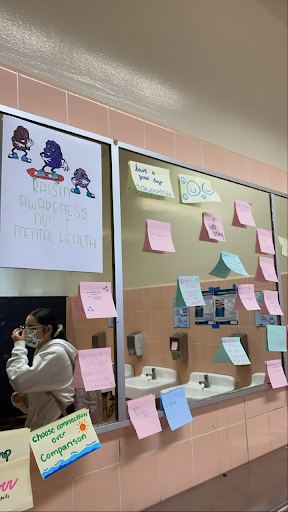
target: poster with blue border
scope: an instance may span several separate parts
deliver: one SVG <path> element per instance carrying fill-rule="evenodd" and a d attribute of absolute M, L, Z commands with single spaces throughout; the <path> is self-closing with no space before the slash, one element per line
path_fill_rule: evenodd
<path fill-rule="evenodd" d="M 175 299 L 173 300 L 174 308 L 174 328 L 190 328 L 190 318 L 189 307 L 176 307 L 175 304 Z"/>
<path fill-rule="evenodd" d="M 255 326 L 258 327 L 265 327 L 268 325 L 277 325 L 277 316 L 275 315 L 261 315 L 258 310 L 255 310 L 254 313 Z M 259 292 L 255 292 L 256 300 L 260 307 L 261 307 L 263 299 L 263 292 L 261 291 Z"/>

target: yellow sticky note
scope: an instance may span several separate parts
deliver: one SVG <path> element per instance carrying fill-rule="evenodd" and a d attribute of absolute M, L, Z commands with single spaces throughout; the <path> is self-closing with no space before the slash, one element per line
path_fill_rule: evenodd
<path fill-rule="evenodd" d="M 170 179 L 170 173 L 169 169 L 161 168 L 139 163 L 132 161 L 128 161 L 128 179 L 126 192 L 130 194 L 139 195 L 147 194 L 156 196 L 169 197 L 174 198 L 174 195 Z"/>

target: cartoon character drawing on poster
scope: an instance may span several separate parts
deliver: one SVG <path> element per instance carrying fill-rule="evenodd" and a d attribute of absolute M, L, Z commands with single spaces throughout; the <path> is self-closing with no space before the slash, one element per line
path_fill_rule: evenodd
<path fill-rule="evenodd" d="M 75 187 L 71 189 L 72 192 L 76 194 L 80 194 L 81 193 L 80 188 L 82 189 L 86 189 L 86 195 L 91 198 L 95 198 L 95 194 L 91 193 L 88 189 L 88 186 L 91 180 L 89 179 L 87 174 L 85 170 L 81 168 L 79 168 L 75 170 L 74 175 L 71 179 L 72 182 L 74 186 Z"/>
<path fill-rule="evenodd" d="M 21 161 L 27 163 L 31 163 L 32 159 L 28 158 L 27 153 L 34 144 L 34 141 L 30 137 L 28 129 L 22 126 L 19 126 L 14 130 L 12 138 L 11 136 L 12 146 L 13 146 L 10 154 L 8 154 L 8 158 L 17 160 L 19 159 L 18 152 L 25 152 L 21 157 Z"/>
<path fill-rule="evenodd" d="M 43 167 L 39 170 L 34 169 L 32 168 L 27 170 L 28 174 L 33 177 L 51 180 L 58 182 L 65 180 L 62 175 L 58 175 L 55 169 L 63 169 L 64 171 L 68 171 L 69 167 L 66 161 L 63 157 L 60 145 L 53 140 L 47 140 L 43 152 L 40 153 L 41 158 L 43 159 L 44 163 Z M 44 171 L 47 166 L 50 170 L 50 172 Z"/>

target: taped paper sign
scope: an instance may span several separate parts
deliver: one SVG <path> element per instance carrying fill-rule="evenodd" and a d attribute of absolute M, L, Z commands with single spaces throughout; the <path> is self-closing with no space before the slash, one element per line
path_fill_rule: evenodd
<path fill-rule="evenodd" d="M 254 289 L 254 285 L 252 284 L 247 284 L 243 285 L 239 285 L 237 288 L 237 293 L 234 308 L 235 311 L 240 310 L 260 310 L 260 307 L 257 302 L 255 295 Z"/>
<path fill-rule="evenodd" d="M 0 512 L 21 511 L 29 509 L 33 507 L 33 501 L 30 477 L 30 453 L 29 440 L 30 430 L 26 428 L 21 429 L 6 431 L 0 433 Z"/>
<path fill-rule="evenodd" d="M 202 215 L 202 225 L 199 237 L 199 240 L 203 241 L 214 242 L 225 242 L 225 238 L 224 231 L 222 223 L 222 217 L 219 215 L 203 212 Z"/>
<path fill-rule="evenodd" d="M 171 231 L 171 227 L 170 223 L 158 221 L 147 219 L 146 221 L 145 234 L 145 238 L 143 247 L 142 251 L 163 254 L 166 252 L 175 252 L 175 250 L 172 239 Z"/>
<path fill-rule="evenodd" d="M 127 401 L 128 411 L 130 419 L 137 433 L 138 439 L 142 439 L 149 436 L 162 431 L 162 429 L 155 403 L 155 395 L 151 394 L 139 398 Z"/>
<path fill-rule="evenodd" d="M 197 177 L 188 175 L 179 174 L 180 199 L 182 203 L 186 204 L 190 204 L 208 202 L 221 202 L 220 196 L 215 192 L 211 186 L 211 182 L 202 178 Z"/>
<path fill-rule="evenodd" d="M 258 264 L 255 276 L 255 281 L 265 282 L 267 281 L 278 282 L 278 280 L 275 269 L 274 264 L 274 260 L 270 258 L 258 256 Z"/>
<path fill-rule="evenodd" d="M 185 392 L 185 388 L 182 386 L 178 388 L 167 392 L 160 395 L 160 400 L 163 406 L 168 423 L 172 431 L 185 425 L 193 420 L 188 404 Z"/>
<path fill-rule="evenodd" d="M 95 349 L 79 350 L 77 354 L 72 386 L 75 388 L 85 388 L 86 391 L 101 390 L 115 387 L 115 382 L 111 357 L 111 348 L 109 347 Z"/>
<path fill-rule="evenodd" d="M 129 161 L 128 164 L 128 179 L 126 193 L 134 195 L 139 195 L 138 193 L 150 194 L 158 196 L 169 197 L 174 198 L 174 195 L 170 179 L 170 173 L 169 169 L 160 168 L 145 164 Z"/>
<path fill-rule="evenodd" d="M 284 315 L 281 309 L 278 298 L 278 292 L 276 291 L 267 290 L 263 290 L 263 296 L 262 303 L 260 311 L 259 310 L 260 315 L 277 315 L 284 316 Z"/>
<path fill-rule="evenodd" d="M 178 276 L 177 279 L 177 290 L 175 302 L 175 307 L 186 307 L 184 306 L 190 307 L 202 305 L 206 305 L 205 304 L 201 290 L 199 279 L 199 276 Z"/>
<path fill-rule="evenodd" d="M 287 333 L 286 326 L 276 325 L 266 325 L 266 350 L 268 351 L 287 352 Z"/>
<path fill-rule="evenodd" d="M 251 363 L 240 341 L 240 337 L 230 337 L 226 338 L 221 338 L 221 342 L 217 352 L 215 356 L 212 361 L 212 363 L 218 363 L 231 362 L 235 365 L 247 365 Z"/>
<path fill-rule="evenodd" d="M 247 226 L 251 226 L 255 227 L 256 226 L 252 213 L 251 206 L 252 208 L 252 203 L 250 203 L 238 200 L 234 200 L 234 214 L 233 218 L 232 223 L 233 226 L 246 228 Z"/>
<path fill-rule="evenodd" d="M 227 278 L 231 270 L 242 275 L 249 276 L 244 267 L 238 255 L 230 253 L 223 251 L 221 251 L 219 260 L 217 264 L 212 271 L 209 272 L 209 274 L 220 278 Z"/>
<path fill-rule="evenodd" d="M 78 286 L 78 294 L 74 310 L 73 317 L 77 319 L 82 318 L 100 318 L 117 317 L 118 315 L 115 308 L 111 291 L 111 282 L 80 282 Z"/>
<path fill-rule="evenodd" d="M 266 370 L 265 374 L 264 383 L 271 383 L 272 388 L 274 389 L 286 386 L 288 385 L 287 381 L 280 359 L 276 360 L 265 361 L 266 365 Z"/>
<path fill-rule="evenodd" d="M 40 472 L 43 479 L 45 479 L 82 457 L 102 447 L 92 424 L 88 409 L 84 408 L 52 423 L 46 425 L 30 433 L 30 444 L 33 452 Z"/>
<path fill-rule="evenodd" d="M 256 235 L 255 252 L 261 254 L 275 254 L 275 250 L 274 248 L 272 235 L 272 231 L 267 230 L 263 229 L 256 229 Z"/>

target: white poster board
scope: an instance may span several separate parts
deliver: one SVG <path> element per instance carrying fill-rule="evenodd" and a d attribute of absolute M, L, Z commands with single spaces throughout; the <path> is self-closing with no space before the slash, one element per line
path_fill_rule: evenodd
<path fill-rule="evenodd" d="M 101 145 L 67 134 L 6 115 L 3 115 L 1 195 L 0 266 L 5 267 L 90 272 L 103 272 L 102 225 L 102 188 Z"/>

